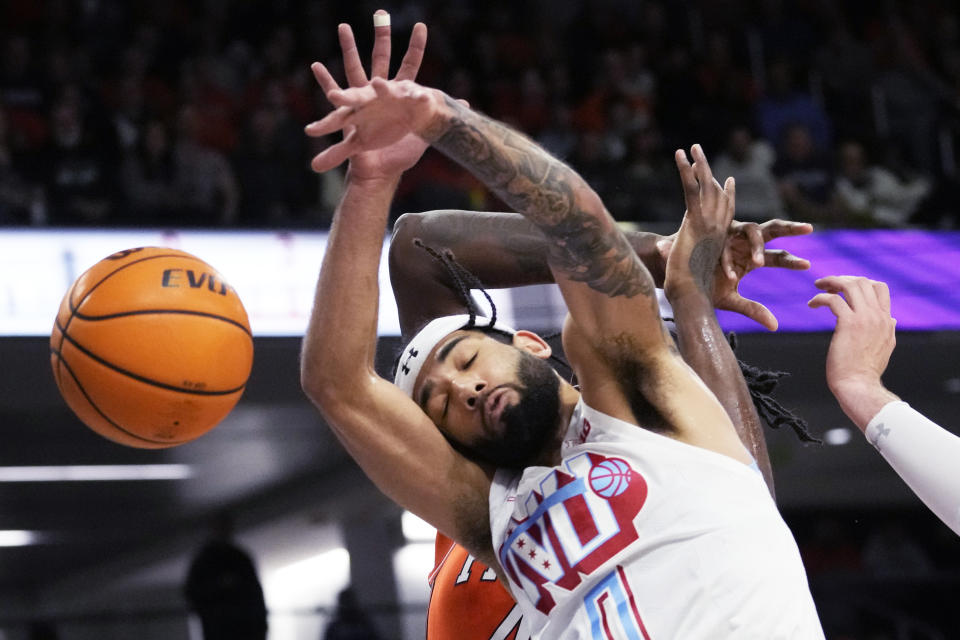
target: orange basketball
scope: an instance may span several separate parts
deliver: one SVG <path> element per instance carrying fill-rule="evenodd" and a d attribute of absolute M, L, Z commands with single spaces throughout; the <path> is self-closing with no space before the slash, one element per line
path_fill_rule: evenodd
<path fill-rule="evenodd" d="M 186 443 L 209 431 L 229 413 L 242 395 L 252 366 L 253 344 L 247 316 L 239 297 L 218 272 L 197 257 L 181 251 L 156 247 L 128 249 L 106 257 L 79 277 L 68 290 L 60 306 L 50 340 L 52 368 L 59 390 L 74 413 L 90 428 L 110 440 L 136 448 L 164 448 Z"/>

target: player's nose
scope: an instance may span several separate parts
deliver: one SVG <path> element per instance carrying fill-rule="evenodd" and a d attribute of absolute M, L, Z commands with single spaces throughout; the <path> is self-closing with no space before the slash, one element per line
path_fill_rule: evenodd
<path fill-rule="evenodd" d="M 485 381 L 472 377 L 471 378 L 455 380 L 453 382 L 454 393 L 459 402 L 471 410 L 478 408 L 480 395 L 486 385 Z"/>

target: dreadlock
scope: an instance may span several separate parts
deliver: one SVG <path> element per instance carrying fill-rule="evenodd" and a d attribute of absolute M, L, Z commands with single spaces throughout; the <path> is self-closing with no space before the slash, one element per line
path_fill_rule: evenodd
<path fill-rule="evenodd" d="M 470 316 L 467 327 L 475 329 L 489 335 L 497 335 L 512 338 L 511 334 L 495 327 L 497 316 L 497 310 L 493 300 L 478 277 L 458 262 L 450 249 L 439 251 L 424 244 L 418 237 L 413 240 L 414 245 L 424 250 L 432 257 L 443 265 L 453 280 L 461 299 L 465 305 Z M 491 308 L 490 324 L 480 327 L 474 325 L 479 310 L 473 297 L 470 292 L 474 289 L 479 290 L 487 300 Z M 556 350 L 552 349 L 549 359 L 565 368 L 569 372 L 568 378 L 572 377 L 573 373 L 569 363 L 562 357 L 556 354 Z M 556 332 L 541 336 L 548 343 L 560 336 L 561 332 Z"/>
<path fill-rule="evenodd" d="M 478 309 L 475 301 L 470 294 L 471 289 L 479 289 L 490 305 L 492 311 L 490 321 L 486 328 L 492 329 L 497 319 L 497 311 L 492 298 L 475 275 L 456 261 L 452 251 L 448 249 L 439 251 L 424 244 L 419 238 L 414 238 L 414 245 L 424 250 L 432 257 L 444 266 L 453 280 L 459 294 L 467 309 L 469 316 L 468 327 L 474 327 Z"/>
<path fill-rule="evenodd" d="M 497 311 L 492 299 L 475 275 L 457 262 L 451 250 L 447 249 L 440 251 L 426 245 L 418 238 L 413 238 L 414 245 L 424 250 L 445 268 L 452 280 L 469 316 L 468 322 L 464 328 L 471 328 L 484 333 L 502 342 L 506 342 L 513 337 L 507 332 L 493 326 L 497 318 Z M 488 325 L 480 327 L 474 326 L 479 312 L 476 302 L 470 292 L 474 288 L 479 289 L 489 302 L 491 309 L 491 317 Z M 403 352 L 403 347 L 395 355 L 391 376 L 395 377 Z"/>
<path fill-rule="evenodd" d="M 744 362 L 738 358 L 737 360 L 749 390 L 751 397 L 759 415 L 770 428 L 778 429 L 787 424 L 801 441 L 822 444 L 822 441 L 811 433 L 807 421 L 785 407 L 770 395 L 779 383 L 780 379 L 791 374 L 783 371 L 764 370 Z M 731 332 L 726 336 L 732 350 L 736 352 L 738 345 L 737 335 Z"/>
<path fill-rule="evenodd" d="M 510 334 L 493 326 L 497 318 L 497 310 L 492 298 L 477 277 L 457 261 L 449 248 L 439 251 L 423 243 L 419 238 L 415 238 L 413 243 L 443 265 L 451 277 L 459 295 L 470 316 L 467 326 L 488 334 L 510 337 Z M 737 359 L 753 402 L 760 416 L 769 427 L 776 429 L 788 424 L 801 441 L 822 444 L 822 440 L 813 436 L 806 421 L 784 406 L 770 395 L 779 383 L 780 378 L 791 374 L 781 371 L 764 370 Z M 491 317 L 488 325 L 480 327 L 474 325 L 479 310 L 471 292 L 474 288 L 479 290 L 491 306 Z M 569 382 L 574 380 L 574 372 L 567 361 L 554 350 L 549 359 L 567 369 Z M 730 332 L 727 337 L 732 350 L 737 352 L 737 338 L 735 333 Z M 562 332 L 554 332 L 541 337 L 548 342 L 559 337 Z"/>

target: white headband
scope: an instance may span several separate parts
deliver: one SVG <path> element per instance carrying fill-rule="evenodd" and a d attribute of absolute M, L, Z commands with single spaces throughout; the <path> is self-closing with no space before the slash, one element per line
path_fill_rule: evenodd
<path fill-rule="evenodd" d="M 394 383 L 409 396 L 413 397 L 414 386 L 422 366 L 434 348 L 447 336 L 455 331 L 463 329 L 481 329 L 488 328 L 490 320 L 482 316 L 475 316 L 475 323 L 470 326 L 470 316 L 466 314 L 439 317 L 431 321 L 410 340 L 400 358 L 395 376 Z M 491 328 L 510 334 L 517 333 L 514 329 L 497 321 Z"/>
<path fill-rule="evenodd" d="M 393 383 L 412 398 L 415 384 L 422 366 L 434 348 L 447 336 L 455 331 L 463 329 L 481 329 L 489 327 L 489 319 L 482 316 L 476 316 L 474 324 L 469 326 L 470 318 L 468 314 L 439 317 L 431 321 L 410 340 L 400 358 Z M 668 328 L 672 328 L 673 311 L 662 290 L 658 288 L 657 293 L 661 317 L 667 324 Z M 497 321 L 492 328 L 512 335 L 517 331 Z"/>

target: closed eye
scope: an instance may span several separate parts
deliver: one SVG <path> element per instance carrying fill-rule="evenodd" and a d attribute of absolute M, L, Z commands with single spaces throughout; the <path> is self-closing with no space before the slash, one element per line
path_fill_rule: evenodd
<path fill-rule="evenodd" d="M 474 362 L 476 359 L 478 354 L 474 352 L 474 354 L 470 359 L 465 362 L 462 368 L 464 370 L 468 369 Z"/>

